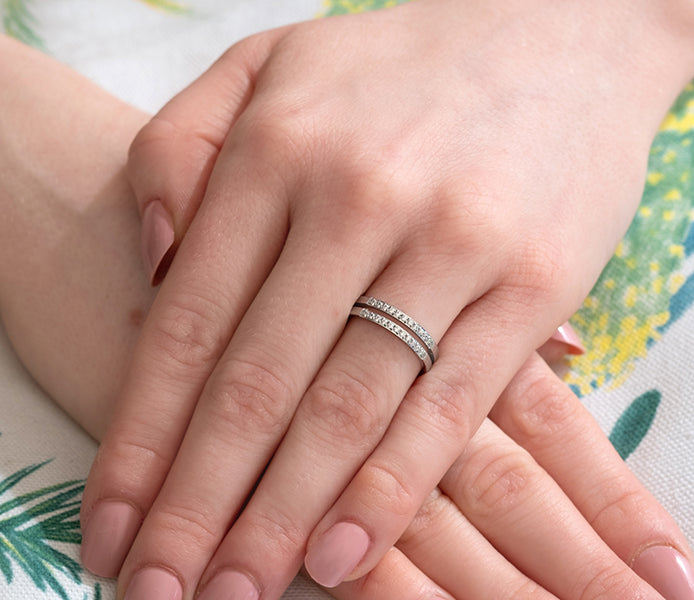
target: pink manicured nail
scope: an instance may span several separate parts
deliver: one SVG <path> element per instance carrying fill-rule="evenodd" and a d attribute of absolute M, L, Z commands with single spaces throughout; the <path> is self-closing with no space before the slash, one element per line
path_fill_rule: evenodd
<path fill-rule="evenodd" d="M 139 529 L 142 520 L 140 515 L 134 507 L 124 502 L 110 501 L 103 501 L 95 506 L 87 521 L 81 547 L 81 559 L 84 566 L 94 574 L 105 577 L 116 577 Z"/>
<path fill-rule="evenodd" d="M 335 587 L 344 580 L 359 563 L 366 553 L 370 542 L 368 534 L 360 527 L 353 523 L 343 522 L 335 525 L 327 531 L 319 541 L 311 547 L 305 559 L 305 567 L 312 578 L 318 583 L 326 587 Z"/>
<path fill-rule="evenodd" d="M 568 322 L 566 322 L 558 328 L 552 336 L 551 339 L 562 343 L 568 346 L 568 354 L 579 355 L 585 354 L 586 351 L 578 335 Z"/>
<path fill-rule="evenodd" d="M 652 546 L 643 551 L 633 562 L 632 568 L 636 574 L 648 583 L 667 600 L 694 600 L 694 574 L 691 566 L 685 557 L 672 547 L 666 546 Z"/>
<path fill-rule="evenodd" d="M 174 242 L 174 232 L 172 219 L 162 203 L 157 199 L 148 204 L 144 211 L 142 221 L 141 237 L 143 261 L 152 285 L 158 284 L 168 266 L 166 257 Z"/>
<path fill-rule="evenodd" d="M 215 576 L 205 588 L 197 600 L 258 600 L 259 594 L 256 588 L 252 582 L 248 577 L 241 573 L 233 571 L 223 571 Z"/>
<path fill-rule="evenodd" d="M 128 587 L 125 595 L 124 600 L 181 600 L 183 594 L 181 585 L 178 579 L 170 572 L 160 568 L 149 567 L 143 569 L 135 574 Z"/>

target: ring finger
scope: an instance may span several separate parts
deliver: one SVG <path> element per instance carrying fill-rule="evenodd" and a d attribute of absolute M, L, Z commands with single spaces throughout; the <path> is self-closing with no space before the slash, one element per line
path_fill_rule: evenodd
<path fill-rule="evenodd" d="M 210 578 L 232 574 L 238 586 L 255 587 L 263 598 L 278 597 L 303 560 L 307 538 L 319 519 L 326 512 L 381 438 L 409 385 L 421 367 L 419 359 L 399 339 L 360 319 L 351 321 L 301 402 L 287 433 L 247 506 L 234 524 L 201 578 L 201 589 L 217 585 Z M 433 324 L 434 331 L 443 330 L 454 317 L 457 307 L 436 304 L 436 297 L 426 297 L 425 290 L 408 290 L 419 294 L 419 302 L 433 306 L 441 321 Z M 405 266 L 396 260 L 378 279 L 385 281 L 399 279 Z M 453 298 L 452 294 L 441 294 L 442 298 Z"/>

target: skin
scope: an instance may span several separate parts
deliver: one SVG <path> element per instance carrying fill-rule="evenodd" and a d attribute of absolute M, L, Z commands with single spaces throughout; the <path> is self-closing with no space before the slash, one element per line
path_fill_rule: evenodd
<path fill-rule="evenodd" d="M 0 316 L 19 356 L 46 391 L 97 439 L 103 437 L 144 318 L 155 296 L 139 263 L 137 209 L 124 175 L 125 149 L 146 116 L 112 98 L 65 67 L 2 36 L 0 49 L 9 59 L 0 63 L 0 80 L 9 92 L 0 98 L 0 174 L 4 183 L 0 195 L 0 253 L 12 259 L 0 262 Z M 644 548 L 657 544 L 677 547 L 688 559 L 692 559 L 681 531 L 631 474 L 580 403 L 537 356 L 526 363 L 502 395 L 492 415 L 497 424 L 487 421 L 416 515 L 394 548 L 390 549 L 368 575 L 330 590 L 340 600 L 500 597 L 528 598 L 659 597 L 626 567 Z M 569 440 L 575 451 L 568 455 L 560 451 Z M 504 477 L 488 476 L 503 465 Z M 579 483 L 573 475 L 577 470 L 586 473 Z M 514 482 L 501 497 L 497 491 Z M 536 574 L 534 581 L 520 571 Z"/>
<path fill-rule="evenodd" d="M 694 72 L 691 2 L 593 2 L 423 0 L 386 11 L 302 24 L 259 34 L 232 47 L 205 75 L 163 109 L 135 139 L 127 169 L 142 213 L 158 202 L 173 224 L 175 258 L 149 315 L 86 489 L 82 515 L 87 532 L 92 514 L 107 501 L 131 507 L 144 523 L 128 531 L 129 555 L 111 557 L 110 574 L 120 571 L 120 596 L 146 565 L 157 565 L 175 578 L 185 599 L 220 572 L 235 571 L 264 600 L 277 598 L 307 555 L 322 553 L 327 534 L 336 523 L 356 523 L 369 541 L 364 555 L 336 577 L 307 568 L 317 580 L 330 585 L 367 574 L 399 539 L 433 489 L 460 456 L 506 386 L 538 346 L 580 305 L 626 228 L 640 199 L 650 142 L 667 108 Z M 428 374 L 418 377 L 419 361 L 398 339 L 359 319 L 346 320 L 354 300 L 363 293 L 385 299 L 423 323 L 440 342 L 441 357 Z"/>

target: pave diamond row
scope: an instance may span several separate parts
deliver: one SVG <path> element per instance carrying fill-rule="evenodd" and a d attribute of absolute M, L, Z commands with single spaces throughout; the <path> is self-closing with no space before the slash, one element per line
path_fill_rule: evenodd
<path fill-rule="evenodd" d="M 423 364 L 424 372 L 428 371 L 432 365 L 432 360 L 429 353 L 416 337 L 408 332 L 402 327 L 385 316 L 374 312 L 365 307 L 360 307 L 356 305 L 350 310 L 350 315 L 359 317 L 370 321 L 382 327 L 398 337 L 401 340 L 406 343 L 411 350 L 419 357 Z"/>
<path fill-rule="evenodd" d="M 355 302 L 355 306 L 362 307 L 371 307 L 394 318 L 414 333 L 425 346 L 429 357 L 432 364 L 438 357 L 439 352 L 438 347 L 433 338 L 426 329 L 408 315 L 395 307 L 385 302 L 374 297 L 362 296 Z"/>

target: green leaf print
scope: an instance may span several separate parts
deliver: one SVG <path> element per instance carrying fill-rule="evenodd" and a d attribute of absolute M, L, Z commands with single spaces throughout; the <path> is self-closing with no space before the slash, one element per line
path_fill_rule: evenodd
<path fill-rule="evenodd" d="M 690 83 L 683 91 L 665 119 L 651 147 L 647 176 L 641 204 L 627 233 L 582 307 L 571 321 L 581 336 L 588 350 L 586 354 L 571 360 L 572 368 L 566 379 L 580 396 L 604 386 L 617 388 L 630 374 L 637 360 L 646 356 L 649 348 L 658 341 L 669 323 L 691 304 L 684 265 L 687 258 L 687 246 L 694 219 L 694 187 L 692 178 L 694 162 L 694 86 Z M 687 292 L 686 296 L 677 292 Z"/>
<path fill-rule="evenodd" d="M 11 498 L 9 493 L 16 486 L 45 465 L 48 461 L 23 468 L 0 481 L 0 571 L 8 584 L 13 582 L 15 568 L 20 568 L 33 582 L 38 589 L 44 591 L 51 590 L 65 600 L 71 600 L 58 576 L 60 575 L 81 584 L 82 567 L 77 561 L 55 547 L 52 543 L 78 544 L 80 540 L 79 508 L 83 486 L 83 481 L 69 481 L 27 492 Z M 95 595 L 100 595 L 100 590 L 95 590 Z"/>
<path fill-rule="evenodd" d="M 166 12 L 178 14 L 190 13 L 190 7 L 183 3 L 172 0 L 139 0 L 142 2 L 150 6 Z"/>
<path fill-rule="evenodd" d="M 609 437 L 612 444 L 623 459 L 631 455 L 641 442 L 651 427 L 661 400 L 661 393 L 657 390 L 650 390 L 635 399 L 618 419 Z"/>
<path fill-rule="evenodd" d="M 321 16 L 332 16 L 336 15 L 354 13 L 391 7 L 404 2 L 408 0 L 326 0 L 325 5 L 327 6 Z"/>
<path fill-rule="evenodd" d="M 6 34 L 26 44 L 44 50 L 44 42 L 36 30 L 36 20 L 30 9 L 30 0 L 0 0 L 0 14 L 2 18 L 3 29 Z M 171 14 L 185 14 L 191 12 L 189 6 L 176 0 L 139 0 L 144 4 Z"/>
<path fill-rule="evenodd" d="M 35 31 L 35 20 L 28 6 L 28 0 L 0 0 L 0 12 L 2 16 L 3 27 L 6 34 L 19 40 L 28 45 L 40 48 L 44 47 L 40 37 Z"/>

